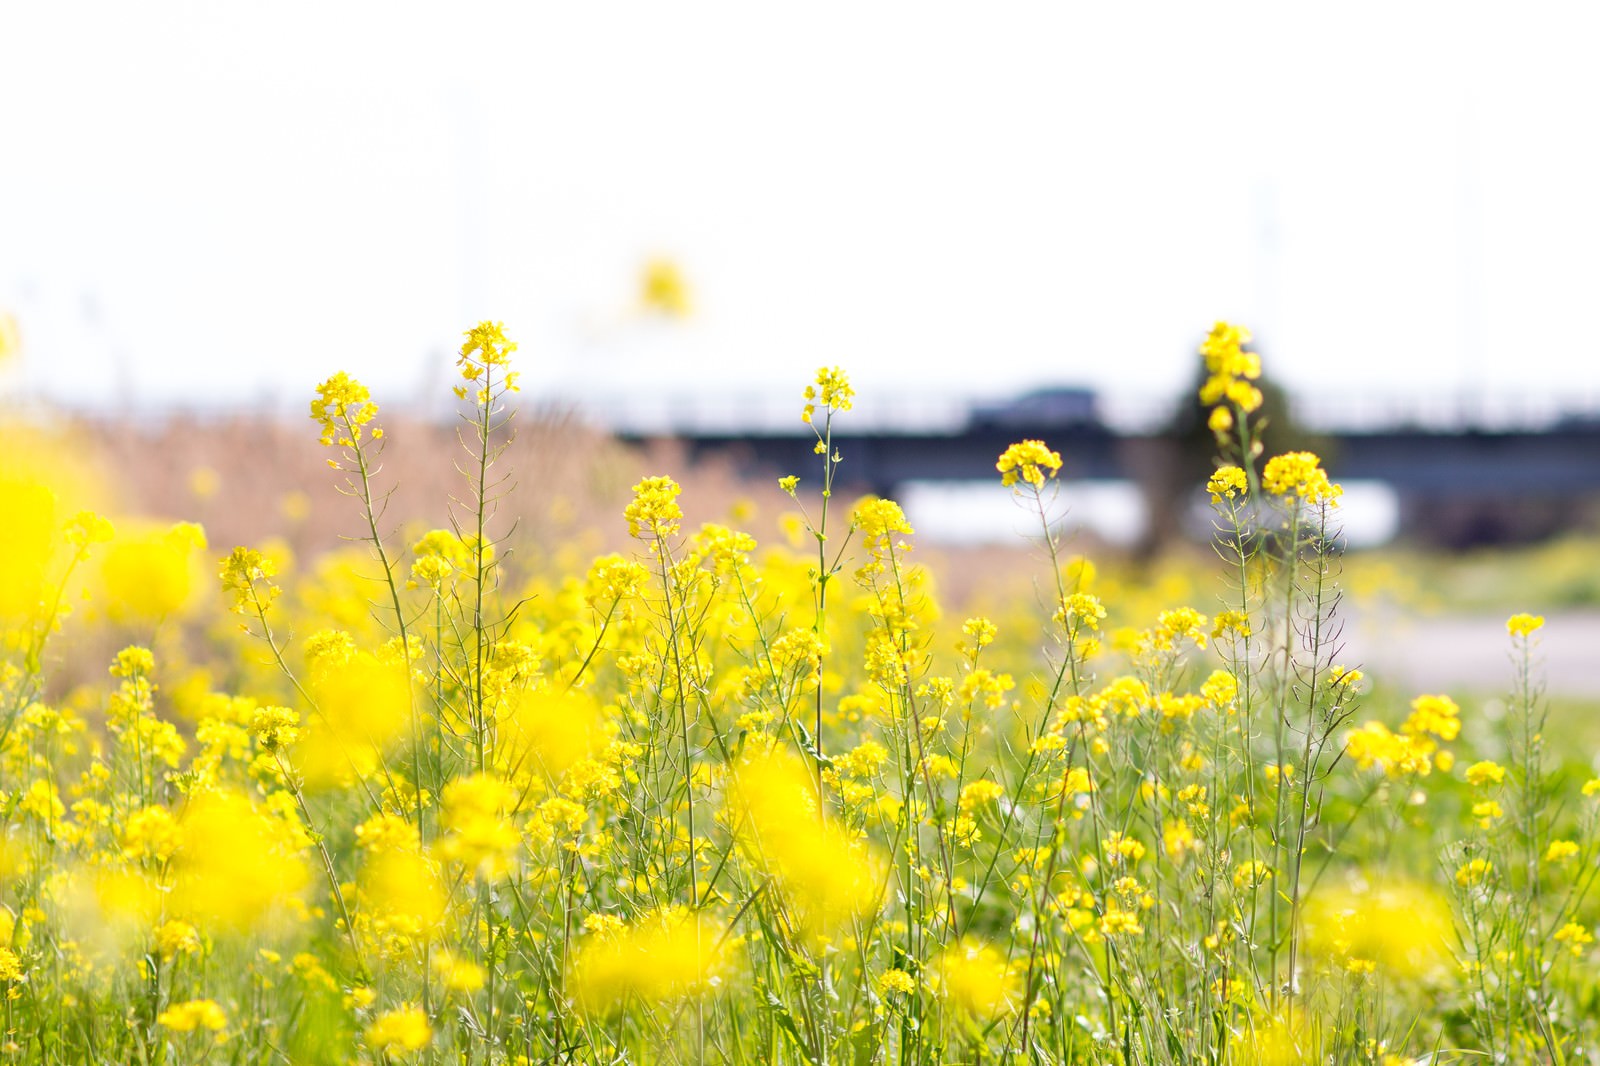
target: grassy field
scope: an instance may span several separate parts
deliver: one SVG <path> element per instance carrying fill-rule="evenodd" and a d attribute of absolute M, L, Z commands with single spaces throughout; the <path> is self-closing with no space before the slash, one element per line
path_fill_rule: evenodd
<path fill-rule="evenodd" d="M 1336 537 L 1340 489 L 1312 454 L 1259 455 L 1259 366 L 1242 331 L 1220 324 L 1202 348 L 1216 449 L 1214 550 L 1136 570 L 1059 542 L 1062 456 L 1031 440 L 998 455 L 996 473 L 1038 523 L 1038 538 L 1015 550 L 943 555 L 924 549 L 894 501 L 853 498 L 832 435 L 854 396 L 842 372 L 823 369 L 795 406 L 818 440 L 814 466 L 754 490 L 716 469 L 673 480 L 673 455 L 636 455 L 560 418 L 513 423 L 514 345 L 487 322 L 469 332 L 460 357 L 458 429 L 387 417 L 362 385 L 338 373 L 320 385 L 303 429 L 264 423 L 54 431 L 14 418 L 0 453 L 0 981 L 7 991 L 1 1061 L 24 1063 L 1287 1063 L 1600 1062 L 1600 991 L 1594 953 L 1599 795 L 1591 704 L 1543 697 L 1540 612 L 1594 603 L 1594 547 L 1577 541 L 1491 562 L 1341 555 Z M 1408 691 L 1343 659 L 1343 625 L 1388 603 L 1502 613 L 1504 677 L 1491 691 Z"/>

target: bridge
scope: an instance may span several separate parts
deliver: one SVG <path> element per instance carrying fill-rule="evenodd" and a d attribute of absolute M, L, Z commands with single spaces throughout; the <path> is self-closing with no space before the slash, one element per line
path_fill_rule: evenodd
<path fill-rule="evenodd" d="M 1297 421 L 1321 437 L 1330 474 L 1335 480 L 1379 482 L 1390 487 L 1400 500 L 1402 533 L 1450 546 L 1531 540 L 1581 526 L 1600 515 L 1600 406 L 1562 403 L 1548 398 L 1448 403 L 1434 397 L 1399 403 L 1333 401 L 1297 410 Z M 853 486 L 891 497 L 910 482 L 994 481 L 997 455 L 1018 439 L 1040 439 L 1064 457 L 1063 480 L 1123 480 L 1139 484 L 1157 513 L 1163 497 L 1188 490 L 1193 478 L 1192 444 L 1182 444 L 1162 428 L 1166 406 L 1125 404 L 1102 411 L 1049 410 L 1047 405 L 1021 403 L 979 406 L 937 399 L 841 415 L 835 422 L 834 444 L 846 458 L 840 477 Z M 621 406 L 590 410 L 624 440 L 676 439 L 694 459 L 718 455 L 751 476 L 816 475 L 815 437 L 797 417 L 796 403 L 785 403 L 781 420 L 771 417 L 770 403 L 712 404 L 661 406 L 653 419 Z"/>

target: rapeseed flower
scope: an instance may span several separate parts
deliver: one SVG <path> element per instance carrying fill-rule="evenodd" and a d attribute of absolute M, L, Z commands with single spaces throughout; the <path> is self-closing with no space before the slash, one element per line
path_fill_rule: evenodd
<path fill-rule="evenodd" d="M 187 1001 L 175 1005 L 160 1013 L 157 1020 L 160 1025 L 177 1032 L 191 1032 L 201 1028 L 215 1032 L 225 1029 L 227 1022 L 225 1012 L 213 999 Z"/>
<path fill-rule="evenodd" d="M 365 1030 L 364 1035 L 368 1047 L 377 1051 L 390 1054 L 412 1052 L 424 1049 L 431 1043 L 433 1033 L 425 1014 L 419 1007 L 407 1006 L 380 1014 Z"/>
<path fill-rule="evenodd" d="M 719 928 L 706 915 L 694 913 L 683 907 L 669 907 L 646 914 L 628 925 L 610 924 L 592 936 L 575 957 L 571 981 L 574 998 L 580 1009 L 589 1013 L 604 1013 L 623 1009 L 635 1003 L 647 1006 L 711 993 L 728 967 L 728 947 Z"/>
<path fill-rule="evenodd" d="M 1515 637 L 1527 637 L 1543 627 L 1545 620 L 1543 616 L 1520 613 L 1511 616 L 1507 621 L 1507 629 L 1509 634 Z"/>
<path fill-rule="evenodd" d="M 967 1015 L 979 1019 L 991 1019 L 1012 1013 L 1018 1008 L 1022 982 L 1016 968 L 992 945 L 969 940 L 948 948 L 929 965 L 929 972 L 938 993 L 950 1006 Z"/>
<path fill-rule="evenodd" d="M 316 396 L 310 403 L 310 418 L 321 426 L 320 442 L 325 446 L 354 447 L 363 437 L 365 429 L 378 414 L 378 405 L 372 401 L 370 391 L 358 381 L 341 371 L 319 384 L 316 390 Z M 371 432 L 372 439 L 381 439 L 383 430 L 374 428 Z"/>
<path fill-rule="evenodd" d="M 1326 472 L 1320 467 L 1320 459 L 1311 452 L 1294 452 L 1270 458 L 1262 471 L 1262 485 L 1269 494 L 1286 497 L 1296 497 L 1314 505 L 1337 503 L 1343 492 L 1342 487 L 1329 481 Z"/>
<path fill-rule="evenodd" d="M 624 516 L 627 521 L 630 535 L 636 538 L 651 540 L 671 536 L 679 531 L 683 514 L 677 500 L 682 490 L 672 478 L 662 476 L 644 478 L 633 487 L 634 499 L 625 507 Z"/>
<path fill-rule="evenodd" d="M 843 371 L 838 367 L 820 367 L 817 372 L 815 384 L 807 386 L 804 393 L 805 404 L 802 415 L 802 421 L 811 424 L 818 404 L 834 411 L 847 411 L 852 408 L 854 393 Z"/>
<path fill-rule="evenodd" d="M 997 461 L 995 469 L 1002 474 L 1002 487 L 1012 487 L 1020 480 L 1038 489 L 1042 488 L 1047 478 L 1056 477 L 1063 463 L 1060 454 L 1049 449 L 1042 441 L 1029 439 L 1010 445 Z"/>

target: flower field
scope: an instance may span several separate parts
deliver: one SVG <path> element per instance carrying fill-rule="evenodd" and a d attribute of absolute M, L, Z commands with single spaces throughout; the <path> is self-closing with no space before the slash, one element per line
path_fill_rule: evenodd
<path fill-rule="evenodd" d="M 1478 721 L 1447 693 L 1394 694 L 1341 657 L 1340 487 L 1314 454 L 1262 455 L 1260 365 L 1243 330 L 1219 323 L 1201 348 L 1218 465 L 1209 483 L 1216 559 L 1189 603 L 1131 594 L 1059 538 L 1068 455 L 1022 440 L 997 457 L 996 475 L 1038 523 L 1034 592 L 983 617 L 949 613 L 904 512 L 893 500 L 843 498 L 850 460 L 833 439 L 854 395 L 839 369 L 822 369 L 795 406 L 816 436 L 815 466 L 782 477 L 797 541 L 773 548 L 726 524 L 689 528 L 673 477 L 643 477 L 613 524 L 631 549 L 587 558 L 533 540 L 513 506 L 515 346 L 495 323 L 471 329 L 458 357 L 459 477 L 415 530 L 392 511 L 384 411 L 360 382 L 336 373 L 317 388 L 310 412 L 326 464 L 299 473 L 338 486 L 356 550 L 302 567 L 280 543 L 214 544 L 197 523 L 147 525 L 96 511 L 95 473 L 27 426 L 8 427 L 0 464 L 0 977 L 6 1000 L 0 1062 L 38 1064 L 641 1063 L 952 1064 L 1600 1063 L 1600 990 L 1594 947 L 1600 782 L 1586 752 L 1552 738 L 1537 662 L 1542 617 L 1509 618 L 1504 703 Z"/>

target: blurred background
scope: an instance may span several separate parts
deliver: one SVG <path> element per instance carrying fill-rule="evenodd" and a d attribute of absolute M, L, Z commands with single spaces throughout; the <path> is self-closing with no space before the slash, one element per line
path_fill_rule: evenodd
<path fill-rule="evenodd" d="M 8 5 L 0 10 L 0 387 L 12 412 L 73 420 L 137 511 L 185 516 L 207 510 L 214 540 L 252 522 L 309 530 L 320 505 L 303 408 L 317 381 L 342 368 L 368 384 L 385 408 L 447 436 L 453 356 L 464 328 L 492 317 L 521 345 L 522 405 L 539 420 L 540 505 L 574 528 L 611 520 L 636 468 L 695 470 L 719 508 L 749 496 L 779 509 L 770 480 L 806 461 L 798 392 L 824 362 L 850 372 L 859 402 L 841 424 L 856 488 L 901 496 L 922 536 L 952 549 L 1015 545 L 1021 517 L 992 479 L 993 457 L 1008 440 L 1040 436 L 1065 454 L 1067 522 L 1088 544 L 1147 562 L 1207 534 L 1192 491 L 1210 459 L 1191 410 L 1199 340 L 1218 318 L 1249 325 L 1273 385 L 1268 410 L 1285 445 L 1315 447 L 1347 488 L 1346 533 L 1352 548 L 1387 547 L 1392 585 L 1477 551 L 1423 584 L 1462 609 L 1498 609 L 1499 588 L 1554 610 L 1600 604 L 1600 346 L 1592 316 L 1600 281 L 1597 12 L 1588 4 L 1353 3 L 1326 11 L 1285 4 L 726 4 L 230 5 Z"/>

